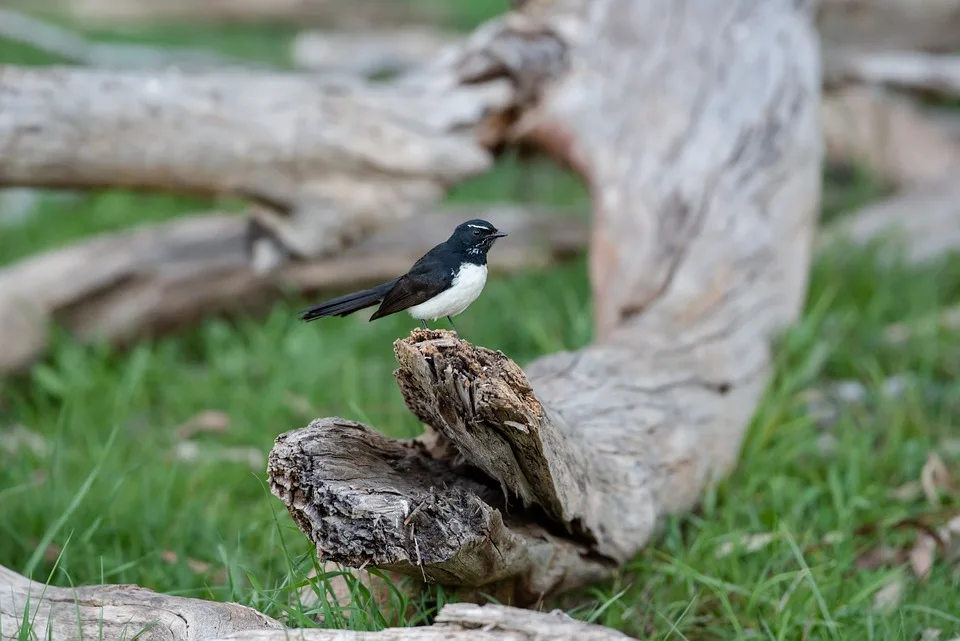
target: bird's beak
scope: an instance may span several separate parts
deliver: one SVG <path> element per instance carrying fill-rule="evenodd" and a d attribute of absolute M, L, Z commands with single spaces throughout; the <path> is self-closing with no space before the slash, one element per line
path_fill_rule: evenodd
<path fill-rule="evenodd" d="M 490 235 L 491 238 L 500 238 L 508 236 L 508 234 L 507 233 L 498 231 Z"/>

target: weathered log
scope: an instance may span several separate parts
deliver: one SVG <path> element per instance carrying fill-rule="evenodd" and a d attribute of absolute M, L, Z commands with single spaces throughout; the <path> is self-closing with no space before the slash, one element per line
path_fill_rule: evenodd
<path fill-rule="evenodd" d="M 249 267 L 246 254 L 246 221 L 238 215 L 226 214 L 189 217 L 121 232 L 107 234 L 62 248 L 42 253 L 0 270 L 0 373 L 26 366 L 47 349 L 47 328 L 55 319 L 82 341 L 103 337 L 120 346 L 143 335 L 154 335 L 184 326 L 209 313 L 236 310 L 256 311 L 288 291 L 307 292 L 363 286 L 395 278 L 433 245 L 445 239 L 456 222 L 483 215 L 511 235 L 491 258 L 491 269 L 498 271 L 540 267 L 574 255 L 585 246 L 588 233 L 585 221 L 555 209 L 494 205 L 452 207 L 389 226 L 336 256 L 310 261 L 290 263 L 275 272 L 260 275 Z"/>
<path fill-rule="evenodd" d="M 283 625 L 251 608 L 234 603 L 219 603 L 160 594 L 141 587 L 126 585 L 105 585 L 65 588 L 39 584 L 0 565 L 0 637 L 3 641 L 27 638 L 64 640 L 97 638 L 106 641 L 135 638 L 147 640 L 170 640 L 181 641 L 211 639 L 254 630 L 272 630 L 282 633 Z M 26 617 L 28 626 L 21 637 Z"/>
<path fill-rule="evenodd" d="M 151 74 L 67 68 L 0 67 L 0 186 L 71 187 L 123 187 L 241 195 L 263 205 L 254 215 L 259 245 L 273 249 L 272 267 L 280 256 L 317 257 L 339 250 L 382 225 L 434 206 L 451 184 L 489 169 L 493 160 L 483 143 L 491 137 L 490 121 L 516 105 L 508 81 L 464 85 L 456 82 L 455 70 L 433 67 L 430 74 L 389 85 L 369 85 L 349 79 L 321 79 L 305 74 L 155 72 Z"/>
<path fill-rule="evenodd" d="M 960 95 L 960 55 L 938 55 L 912 51 L 889 51 L 887 52 L 853 53 L 835 61 L 829 72 L 828 84 L 856 83 L 911 91 L 938 97 L 955 98 Z"/>
<path fill-rule="evenodd" d="M 402 72 L 428 63 L 460 39 L 454 34 L 421 27 L 408 27 L 386 30 L 318 31 L 305 31 L 296 36 L 291 46 L 291 58 L 297 67 L 317 71 L 336 71 L 369 77 L 385 74 Z"/>
<path fill-rule="evenodd" d="M 76 19 L 92 23 L 180 21 L 187 22 L 282 22 L 299 25 L 310 24 L 334 27 L 361 27 L 409 24 L 439 23 L 450 15 L 443 2 L 412 2 L 392 0 L 352 0 L 345 2 L 338 0 L 168 0 L 161 2 L 146 0 L 47 0 Z"/>
<path fill-rule="evenodd" d="M 517 92 L 541 96 L 519 114 L 514 136 L 538 144 L 579 171 L 591 186 L 595 212 L 590 261 L 597 343 L 578 352 L 550 355 L 522 370 L 503 355 L 467 343 L 446 332 L 416 332 L 396 344 L 401 390 L 410 409 L 429 425 L 428 442 L 399 443 L 382 438 L 371 429 L 340 419 L 326 419 L 278 438 L 268 465 L 272 487 L 323 558 L 353 566 L 374 565 L 454 586 L 477 587 L 524 605 L 599 577 L 626 561 L 648 542 L 662 515 L 691 508 L 705 485 L 734 466 L 744 431 L 770 376 L 770 339 L 798 317 L 803 301 L 819 203 L 821 158 L 819 57 L 808 4 L 787 0 L 718 3 L 707 0 L 559 0 L 531 4 L 471 40 L 460 52 L 464 79 L 519 78 Z M 567 72 L 532 84 L 524 65 L 550 68 L 550 57 Z"/>
<path fill-rule="evenodd" d="M 932 259 L 949 252 L 960 251 L 960 208 L 957 204 L 960 200 L 960 170 L 939 182 L 920 185 L 903 191 L 886 200 L 868 205 L 858 211 L 842 217 L 823 231 L 818 239 L 818 246 L 822 249 L 827 249 L 836 244 L 846 242 L 863 245 L 886 239 L 892 241 L 902 252 L 903 257 L 910 263 L 918 263 Z"/>
<path fill-rule="evenodd" d="M 838 47 L 861 51 L 919 50 L 924 51 L 953 51 L 960 45 L 960 0 L 819 0 L 817 23 L 823 42 L 827 48 Z"/>
<path fill-rule="evenodd" d="M 952 136 L 947 128 L 929 117 L 908 99 L 892 95 L 876 87 L 850 86 L 826 94 L 822 104 L 822 123 L 828 161 L 836 164 L 863 165 L 891 186 L 900 187 L 939 180 L 960 170 L 960 142 Z"/>
<path fill-rule="evenodd" d="M 477 605 L 466 603 L 444 605 L 432 626 L 412 628 L 390 628 L 377 632 L 355 632 L 311 629 L 295 630 L 296 638 L 305 641 L 629 641 L 633 638 L 611 629 L 575 620 L 561 611 L 537 612 L 496 605 Z M 241 641 L 287 641 L 290 637 L 273 631 L 252 631 L 247 633 L 236 633 L 223 638 Z"/>
<path fill-rule="evenodd" d="M 67 588 L 39 584 L 0 566 L 0 638 L 4 641 L 26 638 L 45 638 L 68 641 L 94 638 L 109 641 L 137 638 L 146 641 L 210 641 L 231 639 L 237 641 L 284 641 L 293 638 L 315 641 L 513 641 L 629 641 L 630 637 L 613 630 L 573 619 L 561 612 L 542 613 L 495 605 L 452 604 L 443 606 L 432 626 L 411 628 L 391 628 L 375 633 L 316 629 L 287 629 L 276 621 L 250 608 L 234 603 L 222 603 L 165 595 L 132 585 L 101 585 Z"/>
<path fill-rule="evenodd" d="M 0 38 L 19 42 L 66 61 L 96 67 L 116 69 L 144 69 L 170 67 L 187 68 L 193 69 L 252 66 L 251 62 L 244 62 L 207 50 L 183 47 L 156 47 L 134 44 L 101 43 L 92 41 L 72 30 L 11 9 L 0 8 Z"/>

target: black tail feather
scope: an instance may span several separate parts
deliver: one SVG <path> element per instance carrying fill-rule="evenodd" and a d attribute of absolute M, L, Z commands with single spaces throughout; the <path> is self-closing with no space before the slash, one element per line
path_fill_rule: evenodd
<path fill-rule="evenodd" d="M 396 281 L 394 280 L 369 289 L 363 290 L 332 299 L 303 310 L 299 314 L 300 321 L 309 322 L 325 316 L 337 316 L 342 317 L 377 304 L 381 302 L 388 291 L 392 288 Z"/>

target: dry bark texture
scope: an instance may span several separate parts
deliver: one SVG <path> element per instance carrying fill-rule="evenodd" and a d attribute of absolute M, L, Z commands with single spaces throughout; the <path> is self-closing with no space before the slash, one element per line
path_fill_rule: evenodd
<path fill-rule="evenodd" d="M 522 208 L 504 205 L 461 207 L 417 215 L 413 220 L 391 225 L 335 256 L 304 262 L 287 263 L 283 268 L 260 276 L 250 269 L 246 251 L 247 223 L 242 217 L 226 213 L 188 217 L 117 233 L 106 234 L 75 244 L 36 255 L 0 270 L 0 374 L 31 364 L 47 348 L 49 327 L 55 320 L 82 341 L 101 337 L 121 346 L 144 335 L 154 335 L 182 327 L 209 313 L 260 309 L 286 291 L 306 292 L 364 286 L 394 278 L 427 250 L 445 238 L 457 222 L 481 215 L 503 229 L 510 229 L 509 243 L 503 243 L 491 258 L 491 269 L 499 271 L 541 267 L 575 255 L 586 244 L 586 221 L 553 208 Z"/>
<path fill-rule="evenodd" d="M 541 98 L 521 114 L 512 136 L 536 143 L 575 167 L 591 185 L 595 206 L 590 265 L 598 343 L 579 352 L 555 354 L 531 363 L 526 374 L 505 356 L 461 341 L 448 332 L 417 332 L 397 343 L 398 380 L 409 408 L 430 426 L 427 443 L 392 442 L 361 424 L 326 418 L 278 438 L 268 464 L 273 488 L 324 558 L 355 566 L 370 564 L 456 586 L 479 586 L 522 605 L 594 579 L 629 559 L 648 541 L 662 515 L 691 507 L 706 482 L 728 471 L 737 458 L 741 437 L 770 374 L 769 339 L 797 317 L 803 300 L 820 192 L 820 75 L 812 18 L 793 0 L 763 2 L 558 0 L 532 4 L 477 33 L 458 53 L 464 80 L 483 83 L 508 75 L 519 93 Z M 553 79 L 541 69 L 561 66 L 569 71 Z"/>
<path fill-rule="evenodd" d="M 105 641 L 120 641 L 133 638 L 149 641 L 213 641 L 219 639 L 241 641 L 287 641 L 292 638 L 310 641 L 612 641 L 629 641 L 630 637 L 609 629 L 575 620 L 562 613 L 540 613 L 493 605 L 456 604 L 443 606 L 432 626 L 413 628 L 390 628 L 377 633 L 313 629 L 290 629 L 254 610 L 234 603 L 220 603 L 165 595 L 132 585 L 105 585 L 63 588 L 36 583 L 0 566 L 0 639 L 13 641 L 20 638 L 26 613 L 31 638 L 67 641 L 96 638 Z"/>
<path fill-rule="evenodd" d="M 27 612 L 32 638 L 62 641 L 77 639 L 100 639 L 107 641 L 136 638 L 148 641 L 194 641 L 224 637 L 239 632 L 258 630 L 272 630 L 281 634 L 282 626 L 272 619 L 250 608 L 233 603 L 219 603 L 159 594 L 144 588 L 128 585 L 106 585 L 65 588 L 44 585 L 27 579 L 0 565 L 0 640 L 27 638 L 19 636 Z"/>

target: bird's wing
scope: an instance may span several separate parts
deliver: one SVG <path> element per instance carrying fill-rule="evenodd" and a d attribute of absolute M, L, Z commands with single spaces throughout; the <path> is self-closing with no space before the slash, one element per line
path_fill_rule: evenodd
<path fill-rule="evenodd" d="M 429 300 L 443 291 L 450 286 L 453 280 L 453 272 L 444 266 L 440 260 L 428 253 L 413 265 L 408 273 L 398 279 L 393 287 L 386 293 L 378 310 L 371 316 L 370 320 L 374 320 L 409 308 Z"/>

